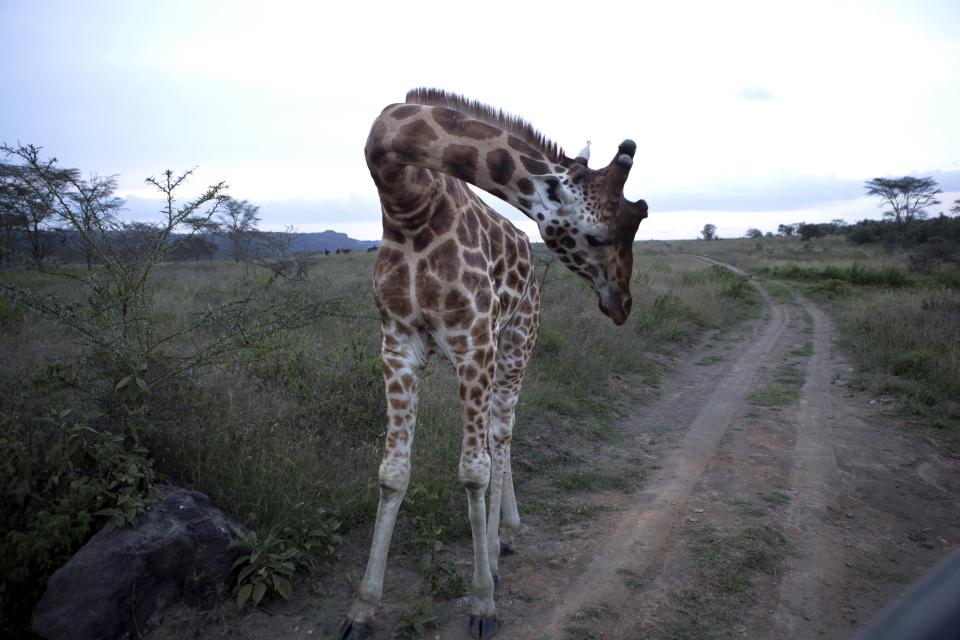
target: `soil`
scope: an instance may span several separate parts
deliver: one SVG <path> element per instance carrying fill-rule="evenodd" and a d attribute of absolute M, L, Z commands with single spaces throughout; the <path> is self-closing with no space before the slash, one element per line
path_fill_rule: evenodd
<path fill-rule="evenodd" d="M 617 429 L 621 437 L 589 452 L 591 464 L 620 470 L 625 462 L 648 470 L 644 484 L 636 492 L 600 491 L 583 493 L 577 504 L 596 506 L 599 516 L 556 524 L 557 518 L 524 516 L 524 491 L 537 491 L 536 482 L 517 488 L 523 525 L 520 552 L 502 559 L 496 599 L 502 640 L 520 639 L 685 637 L 670 625 L 686 616 L 682 595 L 698 589 L 696 545 L 753 527 L 764 527 L 785 537 L 785 558 L 774 571 L 751 573 L 751 597 L 741 600 L 739 609 L 708 623 L 709 637 L 818 639 L 847 638 L 960 543 L 960 460 L 948 456 L 925 432 L 896 415 L 892 405 L 853 390 L 846 384 L 854 370 L 835 343 L 837 336 L 829 316 L 805 299 L 784 305 L 765 296 L 765 317 L 712 340 L 673 365 L 656 394 L 634 393 Z M 202 614 L 175 608 L 148 638 L 332 638 L 364 565 L 367 540 L 356 540 L 310 589 L 301 587 L 293 601 L 238 615 L 230 603 Z M 422 581 L 412 557 L 391 557 L 373 638 L 391 638 L 393 625 Z M 466 639 L 468 602 L 462 598 L 436 604 L 437 625 L 416 637 Z M 798 401 L 760 406 L 750 396 L 768 387 L 785 365 L 804 374 Z M 469 541 L 449 549 L 444 557 L 467 579 L 472 562 Z"/>

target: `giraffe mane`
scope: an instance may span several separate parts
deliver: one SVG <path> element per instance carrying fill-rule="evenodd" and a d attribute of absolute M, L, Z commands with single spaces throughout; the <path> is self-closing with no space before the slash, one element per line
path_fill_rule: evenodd
<path fill-rule="evenodd" d="M 450 108 L 502 129 L 520 138 L 540 151 L 553 162 L 563 162 L 565 158 L 563 149 L 555 142 L 545 137 L 542 133 L 523 118 L 461 95 L 434 88 L 417 88 L 409 91 L 405 99 L 405 103 L 445 107 Z"/>

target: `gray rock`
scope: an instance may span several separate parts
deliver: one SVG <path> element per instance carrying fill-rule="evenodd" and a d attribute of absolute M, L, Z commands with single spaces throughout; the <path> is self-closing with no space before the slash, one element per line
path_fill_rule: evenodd
<path fill-rule="evenodd" d="M 230 587 L 231 566 L 242 550 L 227 548 L 236 524 L 211 505 L 204 494 L 176 487 L 157 485 L 158 500 L 134 527 L 99 532 L 49 579 L 47 589 L 33 613 L 32 628 L 36 634 L 49 640 L 107 640 L 136 638 L 154 623 L 164 608 L 181 599 L 192 606 L 205 606 Z"/>

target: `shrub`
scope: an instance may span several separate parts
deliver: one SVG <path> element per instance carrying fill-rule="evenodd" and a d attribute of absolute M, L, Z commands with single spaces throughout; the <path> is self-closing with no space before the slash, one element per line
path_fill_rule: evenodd
<path fill-rule="evenodd" d="M 72 555 L 99 526 L 120 527 L 130 523 L 145 510 L 144 501 L 151 489 L 154 475 L 149 453 L 132 438 L 113 433 L 100 424 L 101 414 L 67 410 L 34 419 L 15 412 L 0 414 L 0 517 L 0 572 L 3 576 L 0 586 L 0 628 L 15 630 L 26 628 L 32 608 L 42 594 L 47 578 Z"/>

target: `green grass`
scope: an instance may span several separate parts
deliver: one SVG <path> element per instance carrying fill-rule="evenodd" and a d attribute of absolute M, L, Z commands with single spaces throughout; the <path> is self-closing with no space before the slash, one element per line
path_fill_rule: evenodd
<path fill-rule="evenodd" d="M 760 495 L 761 499 L 770 504 L 776 506 L 781 506 L 787 504 L 792 499 L 789 495 L 781 491 L 776 490 L 765 494 Z"/>
<path fill-rule="evenodd" d="M 783 364 L 774 372 L 773 383 L 751 394 L 748 399 L 752 405 L 764 407 L 784 407 L 794 404 L 799 401 L 802 387 L 804 383 L 804 373 L 794 364 Z"/>
<path fill-rule="evenodd" d="M 610 491 L 610 490 L 628 493 L 635 491 L 640 488 L 647 476 L 646 468 L 610 471 L 591 469 L 580 469 L 557 474 L 554 478 L 553 484 L 561 491 L 570 493 L 581 492 Z"/>
<path fill-rule="evenodd" d="M 708 530 L 701 532 L 701 537 L 693 549 L 695 572 L 686 588 L 675 593 L 673 619 L 664 625 L 657 637 L 663 640 L 690 640 L 704 638 L 722 638 L 733 637 L 734 629 L 757 598 L 757 578 L 762 575 L 776 575 L 782 567 L 788 543 L 781 533 L 769 527 L 749 527 L 735 534 L 718 534 Z"/>

